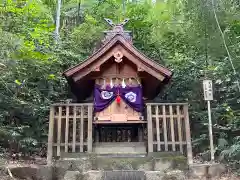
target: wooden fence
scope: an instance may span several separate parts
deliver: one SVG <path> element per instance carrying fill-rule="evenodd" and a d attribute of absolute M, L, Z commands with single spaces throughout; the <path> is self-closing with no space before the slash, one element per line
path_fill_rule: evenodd
<path fill-rule="evenodd" d="M 182 103 L 147 103 L 147 119 L 148 141 L 148 152 L 161 151 L 179 151 L 183 153 L 187 154 L 189 163 L 192 164 L 192 151 L 190 131 L 189 121 L 188 108 L 188 104 Z"/>
<path fill-rule="evenodd" d="M 92 152 L 92 135 L 93 103 L 85 103 L 83 104 L 53 104 L 50 108 L 49 124 L 48 145 L 48 149 L 47 160 L 49 165 L 52 161 L 52 157 L 55 156 L 60 157 L 62 152 L 83 152 L 87 151 L 88 152 Z"/>
<path fill-rule="evenodd" d="M 93 103 L 85 103 L 83 104 L 53 104 L 50 108 L 48 143 L 48 151 L 47 158 L 48 164 L 51 164 L 53 156 L 61 157 L 61 153 L 82 152 L 92 152 L 93 146 Z M 161 151 L 179 151 L 187 155 L 190 165 L 192 162 L 192 152 L 190 131 L 188 109 L 188 104 L 180 103 L 147 103 L 147 113 L 145 118 L 147 121 L 147 129 L 146 133 L 147 139 L 146 138 L 148 152 Z"/>

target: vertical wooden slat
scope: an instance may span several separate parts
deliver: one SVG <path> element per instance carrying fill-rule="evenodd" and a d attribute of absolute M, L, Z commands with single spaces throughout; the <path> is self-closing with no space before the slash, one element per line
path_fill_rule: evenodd
<path fill-rule="evenodd" d="M 181 119 L 180 115 L 181 117 L 180 112 L 180 108 L 178 104 L 177 106 L 177 122 L 178 126 L 177 124 L 178 128 L 178 136 L 179 140 L 180 152 L 183 153 L 183 149 L 182 136 L 182 126 Z"/>
<path fill-rule="evenodd" d="M 80 125 L 80 152 L 83 152 L 83 145 L 84 143 L 83 144 L 84 136 L 84 131 L 83 133 L 84 128 L 83 130 L 84 124 L 84 108 L 82 104 L 81 108 L 81 112 Z"/>
<path fill-rule="evenodd" d="M 94 130 L 95 136 L 95 142 L 99 142 L 99 136 L 100 132 L 99 128 L 95 128 L 95 132 Z"/>
<path fill-rule="evenodd" d="M 153 152 L 153 138 L 152 123 L 151 105 L 147 105 L 147 118 L 148 134 L 148 152 Z"/>
<path fill-rule="evenodd" d="M 168 151 L 168 143 L 167 140 L 168 142 L 167 137 L 167 131 L 166 116 L 166 108 L 164 104 L 162 107 L 163 117 L 163 121 L 164 135 L 164 141 L 165 151 Z"/>
<path fill-rule="evenodd" d="M 76 150 L 76 112 L 77 114 L 76 110 L 76 106 L 74 106 L 73 109 L 73 114 L 74 112 L 73 117 L 73 134 L 72 138 L 73 136 L 72 143 L 72 152 L 75 152 Z"/>
<path fill-rule="evenodd" d="M 175 151 L 176 151 L 175 141 L 174 126 L 173 111 L 172 105 L 169 105 L 170 115 L 170 119 L 171 133 L 172 146 L 172 150 Z"/>
<path fill-rule="evenodd" d="M 92 113 L 93 109 L 92 105 L 88 105 L 88 146 L 87 148 L 88 152 L 92 152 L 92 117 L 93 119 Z"/>
<path fill-rule="evenodd" d="M 138 129 L 138 141 L 141 142 L 143 141 L 143 128 L 139 126 Z"/>
<path fill-rule="evenodd" d="M 47 160 L 47 164 L 50 165 L 52 164 L 53 148 L 53 140 L 54 124 L 54 108 L 52 105 L 50 108 L 49 123 L 48 141 Z"/>
<path fill-rule="evenodd" d="M 62 107 L 60 107 L 62 106 L 58 107 L 58 123 L 57 138 L 57 156 L 60 156 L 60 154 L 61 148 L 60 150 L 61 146 L 61 128 L 62 120 L 61 122 L 62 118 Z"/>
<path fill-rule="evenodd" d="M 188 109 L 188 105 L 184 105 L 184 109 L 185 125 L 186 137 L 187 145 L 187 149 L 188 163 L 191 164 L 193 163 L 192 151 L 191 138 L 190 130 L 189 119 Z"/>
<path fill-rule="evenodd" d="M 161 151 L 160 138 L 159 122 L 159 112 L 158 105 L 156 105 L 156 127 L 157 141 L 157 151 Z"/>
<path fill-rule="evenodd" d="M 65 133 L 65 152 L 68 152 L 68 141 L 69 127 L 69 106 L 66 106 L 66 118 Z"/>

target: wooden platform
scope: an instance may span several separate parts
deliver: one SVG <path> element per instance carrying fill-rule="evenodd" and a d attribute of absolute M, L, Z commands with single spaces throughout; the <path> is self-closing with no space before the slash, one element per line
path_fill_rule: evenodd
<path fill-rule="evenodd" d="M 146 149 L 147 150 L 146 146 L 144 142 L 104 142 L 102 143 L 94 143 L 93 146 L 93 152 L 97 154 L 145 154 L 147 153 Z"/>
<path fill-rule="evenodd" d="M 145 124 L 148 122 L 146 121 L 94 121 L 93 124 Z"/>

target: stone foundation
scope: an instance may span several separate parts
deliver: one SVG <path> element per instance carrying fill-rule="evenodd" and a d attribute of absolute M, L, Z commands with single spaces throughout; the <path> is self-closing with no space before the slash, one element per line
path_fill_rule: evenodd
<path fill-rule="evenodd" d="M 111 180 L 116 176 L 115 180 L 164 180 L 202 180 L 209 179 L 216 180 L 220 175 L 226 171 L 225 166 L 218 164 L 197 164 L 189 166 L 187 164 L 187 159 L 183 156 L 170 153 L 166 154 L 160 153 L 152 154 L 146 157 L 130 158 L 118 157 L 100 157 L 92 154 L 87 156 L 81 156 L 77 159 L 59 160 L 54 163 L 53 166 L 46 166 L 42 165 L 40 166 L 34 165 L 22 166 L 10 165 L 1 167 L 1 171 L 3 175 L 8 175 L 8 168 L 16 179 L 38 180 Z M 0 177 L 1 180 L 4 179 Z"/>

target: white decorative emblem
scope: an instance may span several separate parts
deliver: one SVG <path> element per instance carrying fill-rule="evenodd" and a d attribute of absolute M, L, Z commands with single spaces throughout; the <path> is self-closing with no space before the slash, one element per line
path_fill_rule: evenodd
<path fill-rule="evenodd" d="M 112 98 L 113 94 L 113 92 L 106 91 L 102 91 L 101 94 L 102 99 L 108 99 Z"/>
<path fill-rule="evenodd" d="M 119 63 L 122 62 L 123 54 L 119 51 L 118 51 L 114 53 L 115 62 Z"/>
<path fill-rule="evenodd" d="M 130 93 L 125 94 L 125 98 L 129 100 L 128 101 L 132 102 L 136 102 L 136 97 L 138 96 L 134 93 L 132 92 L 128 92 Z"/>

